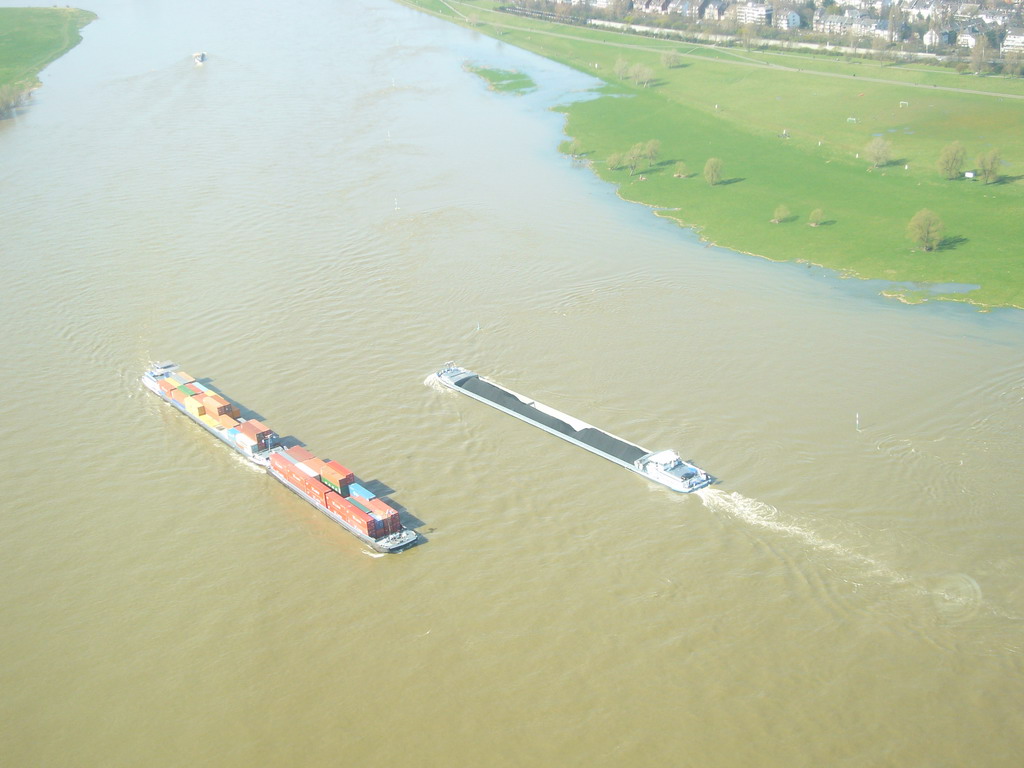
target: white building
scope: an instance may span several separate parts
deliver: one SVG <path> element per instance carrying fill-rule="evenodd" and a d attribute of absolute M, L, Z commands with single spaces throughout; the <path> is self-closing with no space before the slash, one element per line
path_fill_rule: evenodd
<path fill-rule="evenodd" d="M 1024 51 L 1024 28 L 1010 28 L 1001 46 L 1001 52 L 1004 53 L 1015 51 Z"/>
<path fill-rule="evenodd" d="M 979 36 L 977 33 L 973 33 L 969 31 L 963 31 L 957 35 L 957 45 L 961 47 L 965 47 L 972 50 L 977 44 Z"/>
<path fill-rule="evenodd" d="M 779 9 L 773 12 L 773 23 L 775 27 L 785 30 L 796 29 L 800 27 L 801 23 L 801 19 L 798 13 L 792 9 Z"/>
<path fill-rule="evenodd" d="M 736 5 L 735 10 L 737 23 L 742 24 L 747 24 L 762 25 L 771 24 L 773 11 L 772 7 L 761 3 L 749 2 L 745 5 Z"/>
<path fill-rule="evenodd" d="M 947 29 L 929 29 L 922 37 L 924 45 L 928 48 L 950 45 L 956 34 L 951 30 Z"/>

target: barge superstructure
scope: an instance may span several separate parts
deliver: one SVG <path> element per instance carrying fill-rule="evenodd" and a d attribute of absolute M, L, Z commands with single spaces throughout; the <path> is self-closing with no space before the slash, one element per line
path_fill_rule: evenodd
<path fill-rule="evenodd" d="M 415 531 L 404 526 L 397 511 L 356 480 L 354 474 L 338 462 L 320 459 L 301 446 L 285 447 L 277 433 L 258 420 L 242 418 L 239 406 L 183 371 L 173 362 L 153 364 L 140 379 L 144 386 L 249 461 L 265 469 L 270 475 L 376 551 L 388 553 L 400 551 L 416 543 L 419 537 Z"/>
<path fill-rule="evenodd" d="M 678 492 L 689 493 L 710 485 L 714 480 L 707 472 L 682 459 L 672 450 L 650 451 L 482 377 L 473 371 L 449 363 L 432 376 L 441 384 L 471 397 L 539 428 Z"/>

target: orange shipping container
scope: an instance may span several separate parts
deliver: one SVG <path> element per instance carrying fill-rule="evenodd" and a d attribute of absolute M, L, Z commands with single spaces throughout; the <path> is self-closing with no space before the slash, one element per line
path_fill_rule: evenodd
<path fill-rule="evenodd" d="M 398 514 L 396 510 L 378 498 L 365 501 L 365 504 L 372 512 L 377 514 L 382 520 Z"/>
<path fill-rule="evenodd" d="M 175 389 L 177 385 L 169 379 L 165 378 L 158 381 L 159 387 L 164 394 L 169 394 L 171 390 Z"/>
<path fill-rule="evenodd" d="M 218 416 L 228 412 L 230 408 L 228 401 L 219 395 L 205 395 L 202 400 L 208 414 Z"/>
<path fill-rule="evenodd" d="M 233 428 L 238 426 L 238 422 L 227 414 L 223 414 L 218 417 L 219 423 L 227 429 Z"/>
<path fill-rule="evenodd" d="M 354 475 L 350 470 L 336 461 L 332 460 L 327 462 L 321 470 L 321 475 L 330 478 L 337 486 L 346 485 L 354 481 Z"/>
<path fill-rule="evenodd" d="M 257 440 L 259 436 L 272 432 L 267 426 L 256 420 L 250 419 L 239 424 L 238 428 L 241 433 L 246 435 L 252 439 Z"/>
<path fill-rule="evenodd" d="M 179 403 L 183 404 L 187 396 L 182 392 L 176 388 L 171 390 L 170 395 L 171 399 Z"/>
<path fill-rule="evenodd" d="M 315 476 L 319 477 L 322 469 L 326 463 L 321 459 L 314 457 L 301 462 L 305 467 L 313 472 Z"/>

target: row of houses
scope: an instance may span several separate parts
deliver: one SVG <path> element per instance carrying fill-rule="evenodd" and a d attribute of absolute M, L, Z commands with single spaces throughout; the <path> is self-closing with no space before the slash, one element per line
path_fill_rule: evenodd
<path fill-rule="evenodd" d="M 737 3 L 730 0 L 634 0 L 634 10 L 655 14 L 677 14 L 687 19 L 716 21 L 733 20 L 741 25 L 774 26 L 785 30 L 800 28 L 801 18 L 794 8 L 775 8 L 771 5 L 759 2 L 745 2 Z M 602 0 L 594 0 L 593 7 L 599 7 L 596 3 Z"/>
<path fill-rule="evenodd" d="M 929 29 L 923 36 L 923 43 L 928 48 L 944 47 L 954 45 L 973 50 L 985 34 L 982 31 L 971 25 L 960 26 L 955 24 Z M 1009 28 L 1000 48 L 1000 53 L 1019 53 L 1024 52 L 1024 28 Z"/>
<path fill-rule="evenodd" d="M 1024 0 L 1016 0 L 1015 6 L 1002 5 L 1000 10 L 983 9 L 979 3 L 964 3 L 946 0 L 837 0 L 829 14 L 819 7 L 813 14 L 812 27 L 815 32 L 834 37 L 871 37 L 892 41 L 899 39 L 903 21 L 932 21 L 931 27 L 923 36 L 924 45 L 932 49 L 953 45 L 973 49 L 988 27 L 997 26 L 1008 28 L 1001 52 L 1024 51 L 1024 28 L 1021 24 Z M 757 0 L 633 0 L 633 10 L 650 14 L 674 14 L 696 21 L 733 21 L 742 26 L 773 26 L 783 30 L 798 29 L 803 23 L 797 8 L 784 5 L 777 6 Z M 610 8 L 615 0 L 566 0 L 574 4 L 585 4 L 595 8 Z M 888 18 L 894 7 L 899 9 L 900 25 L 891 30 Z"/>

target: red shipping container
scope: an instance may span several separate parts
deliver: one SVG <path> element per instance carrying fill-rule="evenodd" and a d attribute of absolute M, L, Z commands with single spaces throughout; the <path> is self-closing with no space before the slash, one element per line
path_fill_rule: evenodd
<path fill-rule="evenodd" d="M 340 511 L 341 507 L 339 501 L 341 497 L 335 492 L 329 489 L 325 496 L 325 506 L 331 511 L 336 513 Z"/>
<path fill-rule="evenodd" d="M 367 533 L 373 529 L 373 519 L 367 514 L 354 505 L 346 499 L 335 494 L 334 495 L 336 499 L 333 503 L 338 508 L 337 512 L 341 518 L 363 533 Z"/>
<path fill-rule="evenodd" d="M 303 488 L 305 481 L 310 478 L 285 459 L 285 468 L 281 472 L 282 476 L 292 484 L 300 488 Z"/>
<path fill-rule="evenodd" d="M 302 446 L 293 446 L 285 451 L 286 454 L 291 457 L 294 462 L 299 463 L 304 462 L 310 459 L 318 458 L 308 450 Z"/>
<path fill-rule="evenodd" d="M 183 404 L 188 395 L 176 388 L 171 390 L 170 395 L 172 400 L 179 403 Z"/>
<path fill-rule="evenodd" d="M 176 388 L 176 386 L 174 382 L 170 380 L 165 378 L 166 379 L 161 379 L 158 383 L 160 390 L 165 394 L 169 395 L 170 391 Z"/>
<path fill-rule="evenodd" d="M 301 488 L 307 476 L 299 470 L 296 470 L 294 466 L 283 456 L 279 453 L 273 453 L 270 460 L 272 468 L 280 474 L 287 481 L 296 486 Z"/>
<path fill-rule="evenodd" d="M 291 467 L 290 463 L 278 452 L 273 452 L 270 457 L 270 463 L 272 467 L 280 473 L 284 474 L 285 467 Z"/>
<path fill-rule="evenodd" d="M 307 477 L 301 487 L 309 495 L 324 505 L 326 495 L 329 491 L 328 487 L 316 479 Z"/>

